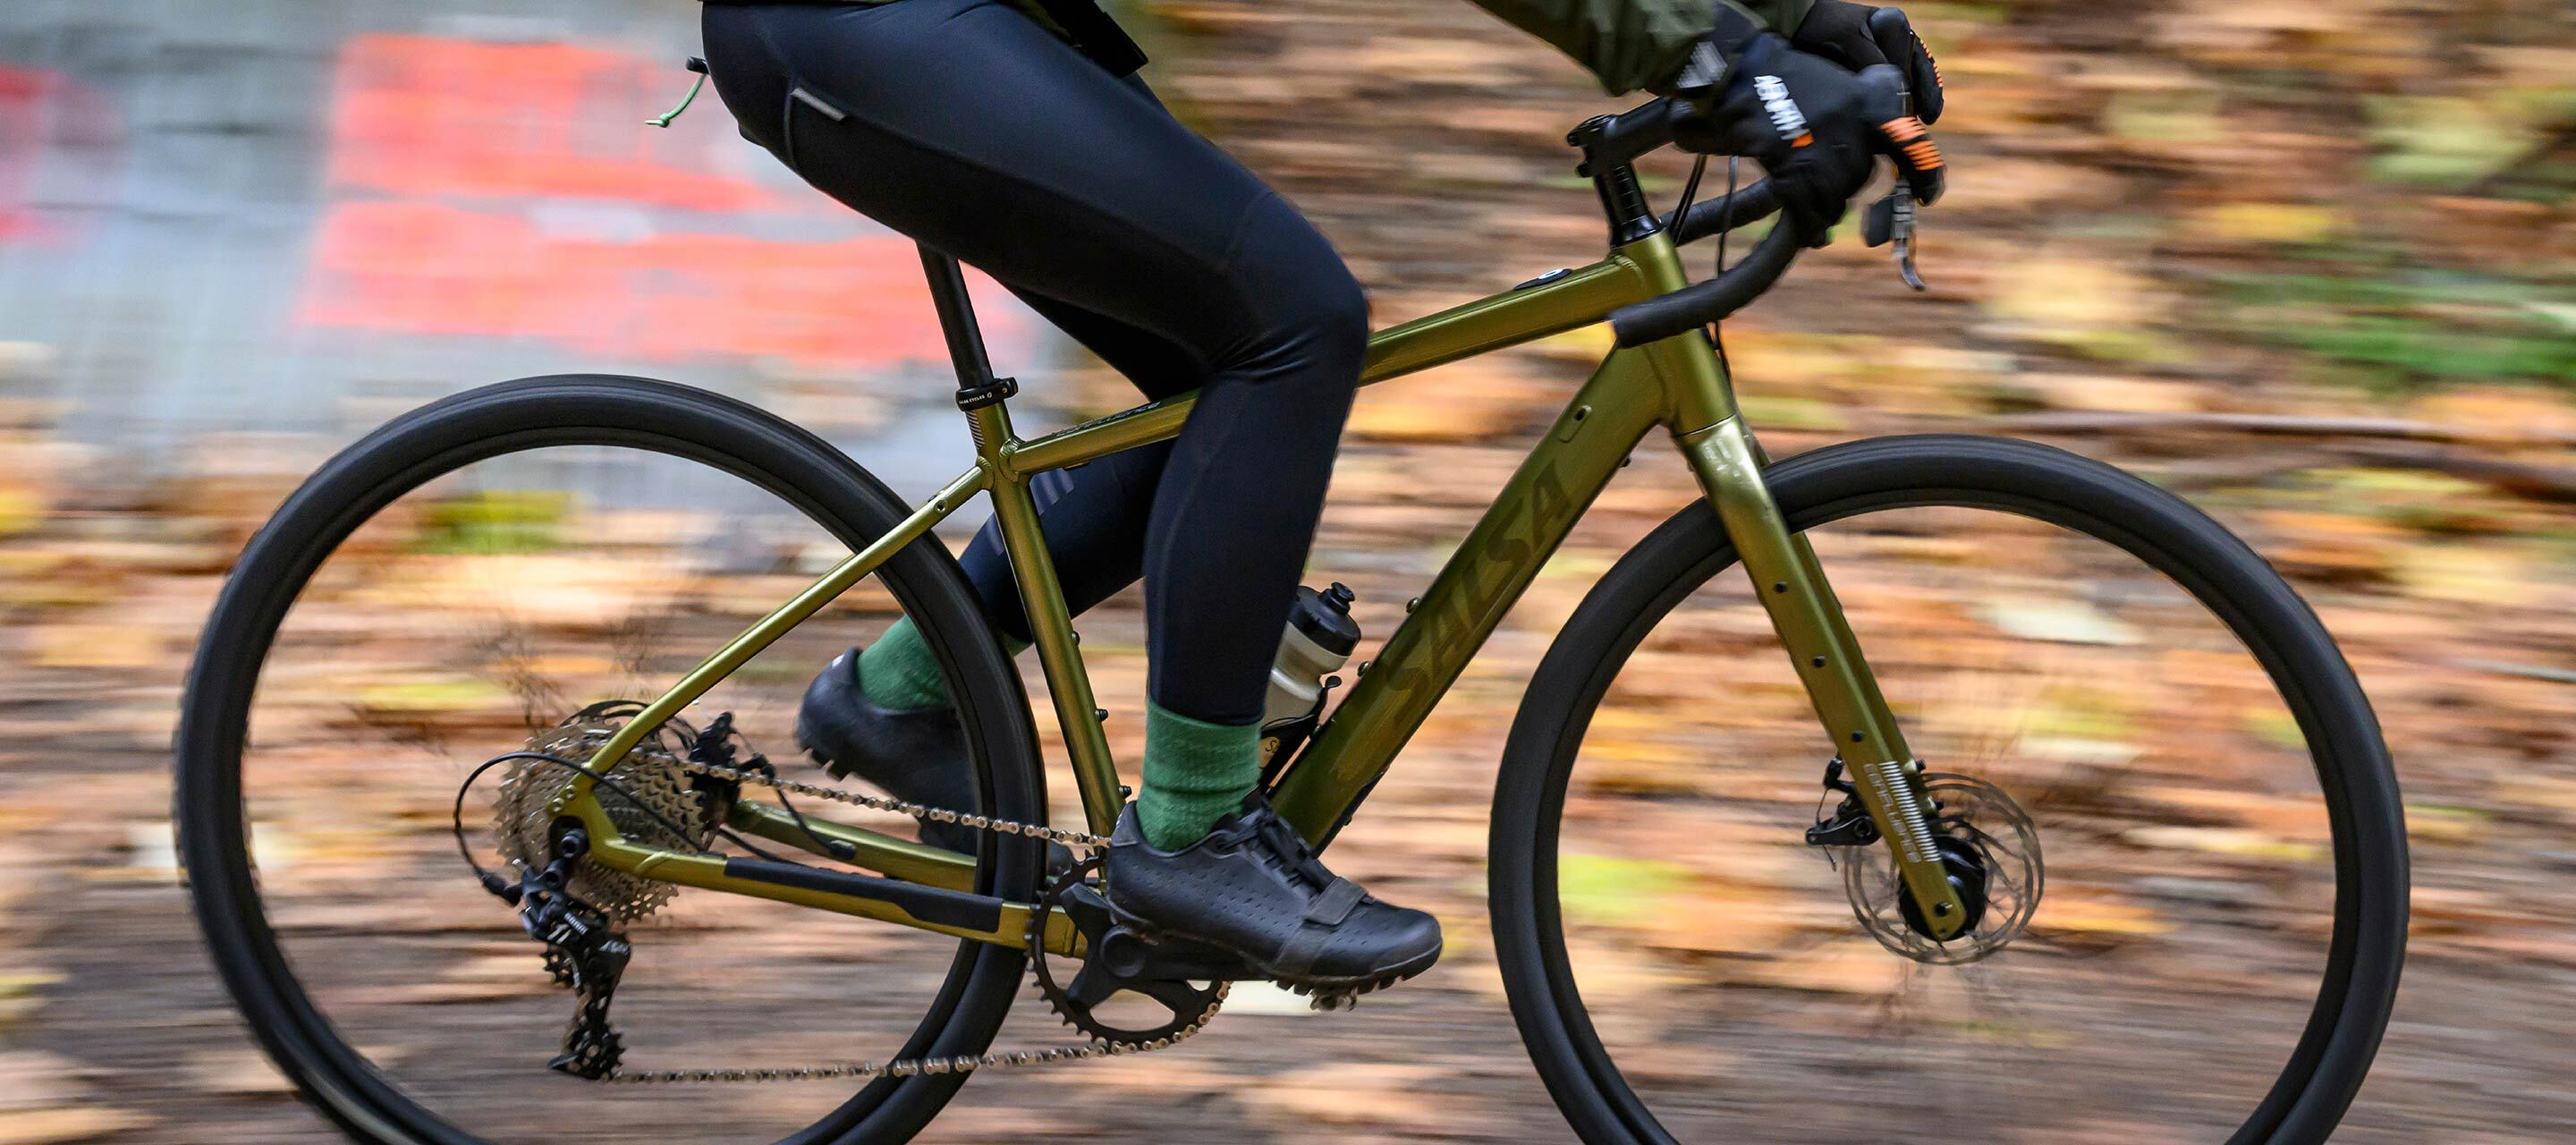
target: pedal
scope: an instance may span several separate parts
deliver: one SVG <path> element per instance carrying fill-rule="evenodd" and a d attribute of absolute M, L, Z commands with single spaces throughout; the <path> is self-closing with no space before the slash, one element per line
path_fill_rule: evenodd
<path fill-rule="evenodd" d="M 1291 993 L 1308 997 L 1310 1009 L 1320 1012 L 1344 1012 L 1355 1008 L 1361 996 L 1395 986 L 1404 980 L 1404 976 L 1390 975 L 1379 979 L 1354 985 L 1343 985 L 1326 988 L 1316 988 L 1292 984 L 1285 986 Z"/>

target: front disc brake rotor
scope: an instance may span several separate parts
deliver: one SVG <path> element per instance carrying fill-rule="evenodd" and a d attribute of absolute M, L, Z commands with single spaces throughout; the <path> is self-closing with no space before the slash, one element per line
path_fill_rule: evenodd
<path fill-rule="evenodd" d="M 2044 870 L 2036 828 L 2027 813 L 1996 785 L 1966 775 L 1935 773 L 1924 776 L 1928 796 L 1939 809 L 1931 824 L 1936 847 L 1968 912 L 1968 925 L 1945 943 L 1929 937 L 1883 844 L 1849 847 L 1850 860 L 1843 865 L 1847 893 L 1858 921 L 1881 945 L 1911 960 L 1936 965 L 1958 965 L 1986 959 L 2023 934 L 2038 906 L 2044 885 Z"/>

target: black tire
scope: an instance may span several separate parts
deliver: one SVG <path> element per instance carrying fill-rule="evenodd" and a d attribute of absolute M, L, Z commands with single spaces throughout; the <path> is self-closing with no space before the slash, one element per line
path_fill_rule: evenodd
<path fill-rule="evenodd" d="M 2308 607 L 2258 554 L 2191 505 L 2115 468 L 2036 443 L 1980 437 L 1916 436 L 1863 441 L 1804 454 L 1770 469 L 1769 481 L 1791 527 L 1804 530 L 1870 511 L 1921 506 L 1964 506 L 2028 516 L 2116 545 L 2169 578 L 2232 631 L 2270 679 L 2304 731 L 2332 830 L 2335 894 L 2323 982 L 2284 1070 L 2230 1141 L 2299 1144 L 2325 1141 L 2356 1095 L 2391 1014 L 2405 943 L 2409 876 L 2404 822 L 2394 773 L 2373 712 L 2340 651 Z M 1537 670 L 1509 738 L 1493 813 L 1489 891 L 1500 963 L 1517 1025 L 1555 1101 L 1583 1140 L 1596 1143 L 1667 1141 L 1672 1137 L 1631 1087 L 1596 1030 L 1569 966 L 1558 885 L 1559 830 L 1575 755 L 1615 675 L 1665 614 L 1737 560 L 1714 513 L 1703 502 L 1678 513 L 1627 553 L 1587 595 Z"/>
<path fill-rule="evenodd" d="M 822 439 L 741 402 L 694 388 L 619 376 L 558 376 L 524 379 L 470 391 L 410 413 L 344 450 L 296 491 L 248 545 L 219 597 L 191 670 L 176 736 L 176 821 L 195 914 L 223 982 L 269 1056 L 315 1106 L 355 1139 L 386 1143 L 464 1143 L 476 1140 L 396 1087 L 343 1039 L 291 970 L 265 912 L 250 853 L 240 768 L 252 695 L 274 636 L 299 592 L 332 550 L 371 516 L 408 491 L 468 463 L 545 446 L 608 445 L 674 455 L 723 470 L 789 502 L 848 545 L 863 545 L 895 526 L 908 509 L 883 485 Z M 883 568 L 881 579 L 926 636 L 952 682 L 979 771 L 984 807 L 1012 820 L 1044 822 L 1045 801 L 1027 698 L 956 564 L 941 544 L 910 545 Z M 976 1054 L 988 1048 L 1017 991 L 1026 963 L 1021 951 L 963 941 L 942 985 L 902 1056 Z M 965 1074 L 876 1080 L 814 1124 L 783 1139 L 796 1145 L 902 1141 L 916 1134 L 960 1088 Z M 988 842 L 979 868 L 983 891 L 1022 900 L 1034 897 L 1042 859 L 1034 842 Z"/>

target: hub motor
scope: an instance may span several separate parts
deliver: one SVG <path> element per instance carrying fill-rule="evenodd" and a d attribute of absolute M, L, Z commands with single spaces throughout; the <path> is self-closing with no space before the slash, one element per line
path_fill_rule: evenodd
<path fill-rule="evenodd" d="M 1923 777 L 1935 811 L 1931 825 L 1936 850 L 1968 915 L 1963 928 L 1946 943 L 1934 940 L 1920 910 L 1904 891 L 1895 865 L 1880 843 L 1843 847 L 1846 890 L 1858 921 L 1883 946 L 1914 961 L 1937 965 L 1959 965 L 1988 958 L 2021 935 L 2038 908 L 2045 876 L 2036 829 L 2027 813 L 1996 785 L 1966 775 L 1935 773 Z"/>

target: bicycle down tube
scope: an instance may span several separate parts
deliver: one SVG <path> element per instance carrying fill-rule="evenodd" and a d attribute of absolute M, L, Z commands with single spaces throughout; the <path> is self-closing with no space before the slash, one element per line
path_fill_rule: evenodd
<path fill-rule="evenodd" d="M 1964 913 L 1923 831 L 1914 762 L 1809 545 L 1787 530 L 1761 478 L 1762 452 L 1737 413 L 1727 378 L 1709 341 L 1697 332 L 1610 353 L 1563 410 L 1331 717 L 1270 792 L 1278 813 L 1321 844 L 1339 830 L 1649 429 L 1666 427 L 1725 525 L 1822 722 L 1934 928 L 1953 933 Z M 691 672 L 593 756 L 569 803 L 592 833 L 593 857 L 605 865 L 679 883 L 786 901 L 1016 946 L 1030 906 L 969 894 L 974 861 L 866 830 L 817 823 L 857 852 L 855 862 L 907 881 L 841 874 L 779 882 L 775 872 L 641 846 L 621 837 L 589 789 L 636 741 L 983 490 L 991 494 L 1092 832 L 1105 834 L 1124 798 L 1029 492 L 1030 478 L 1177 435 L 1195 399 L 1185 394 L 1022 442 L 998 398 L 969 408 L 978 462 L 887 536 L 844 562 Z M 1371 384 L 1599 322 L 1616 309 L 1686 286 L 1671 237 L 1653 230 L 1616 248 L 1609 259 L 1382 331 L 1373 337 L 1361 384 Z M 960 392 L 995 383 L 984 366 L 961 282 L 931 271 L 953 348 L 959 345 Z M 814 851 L 814 840 L 749 810 L 733 824 Z"/>

